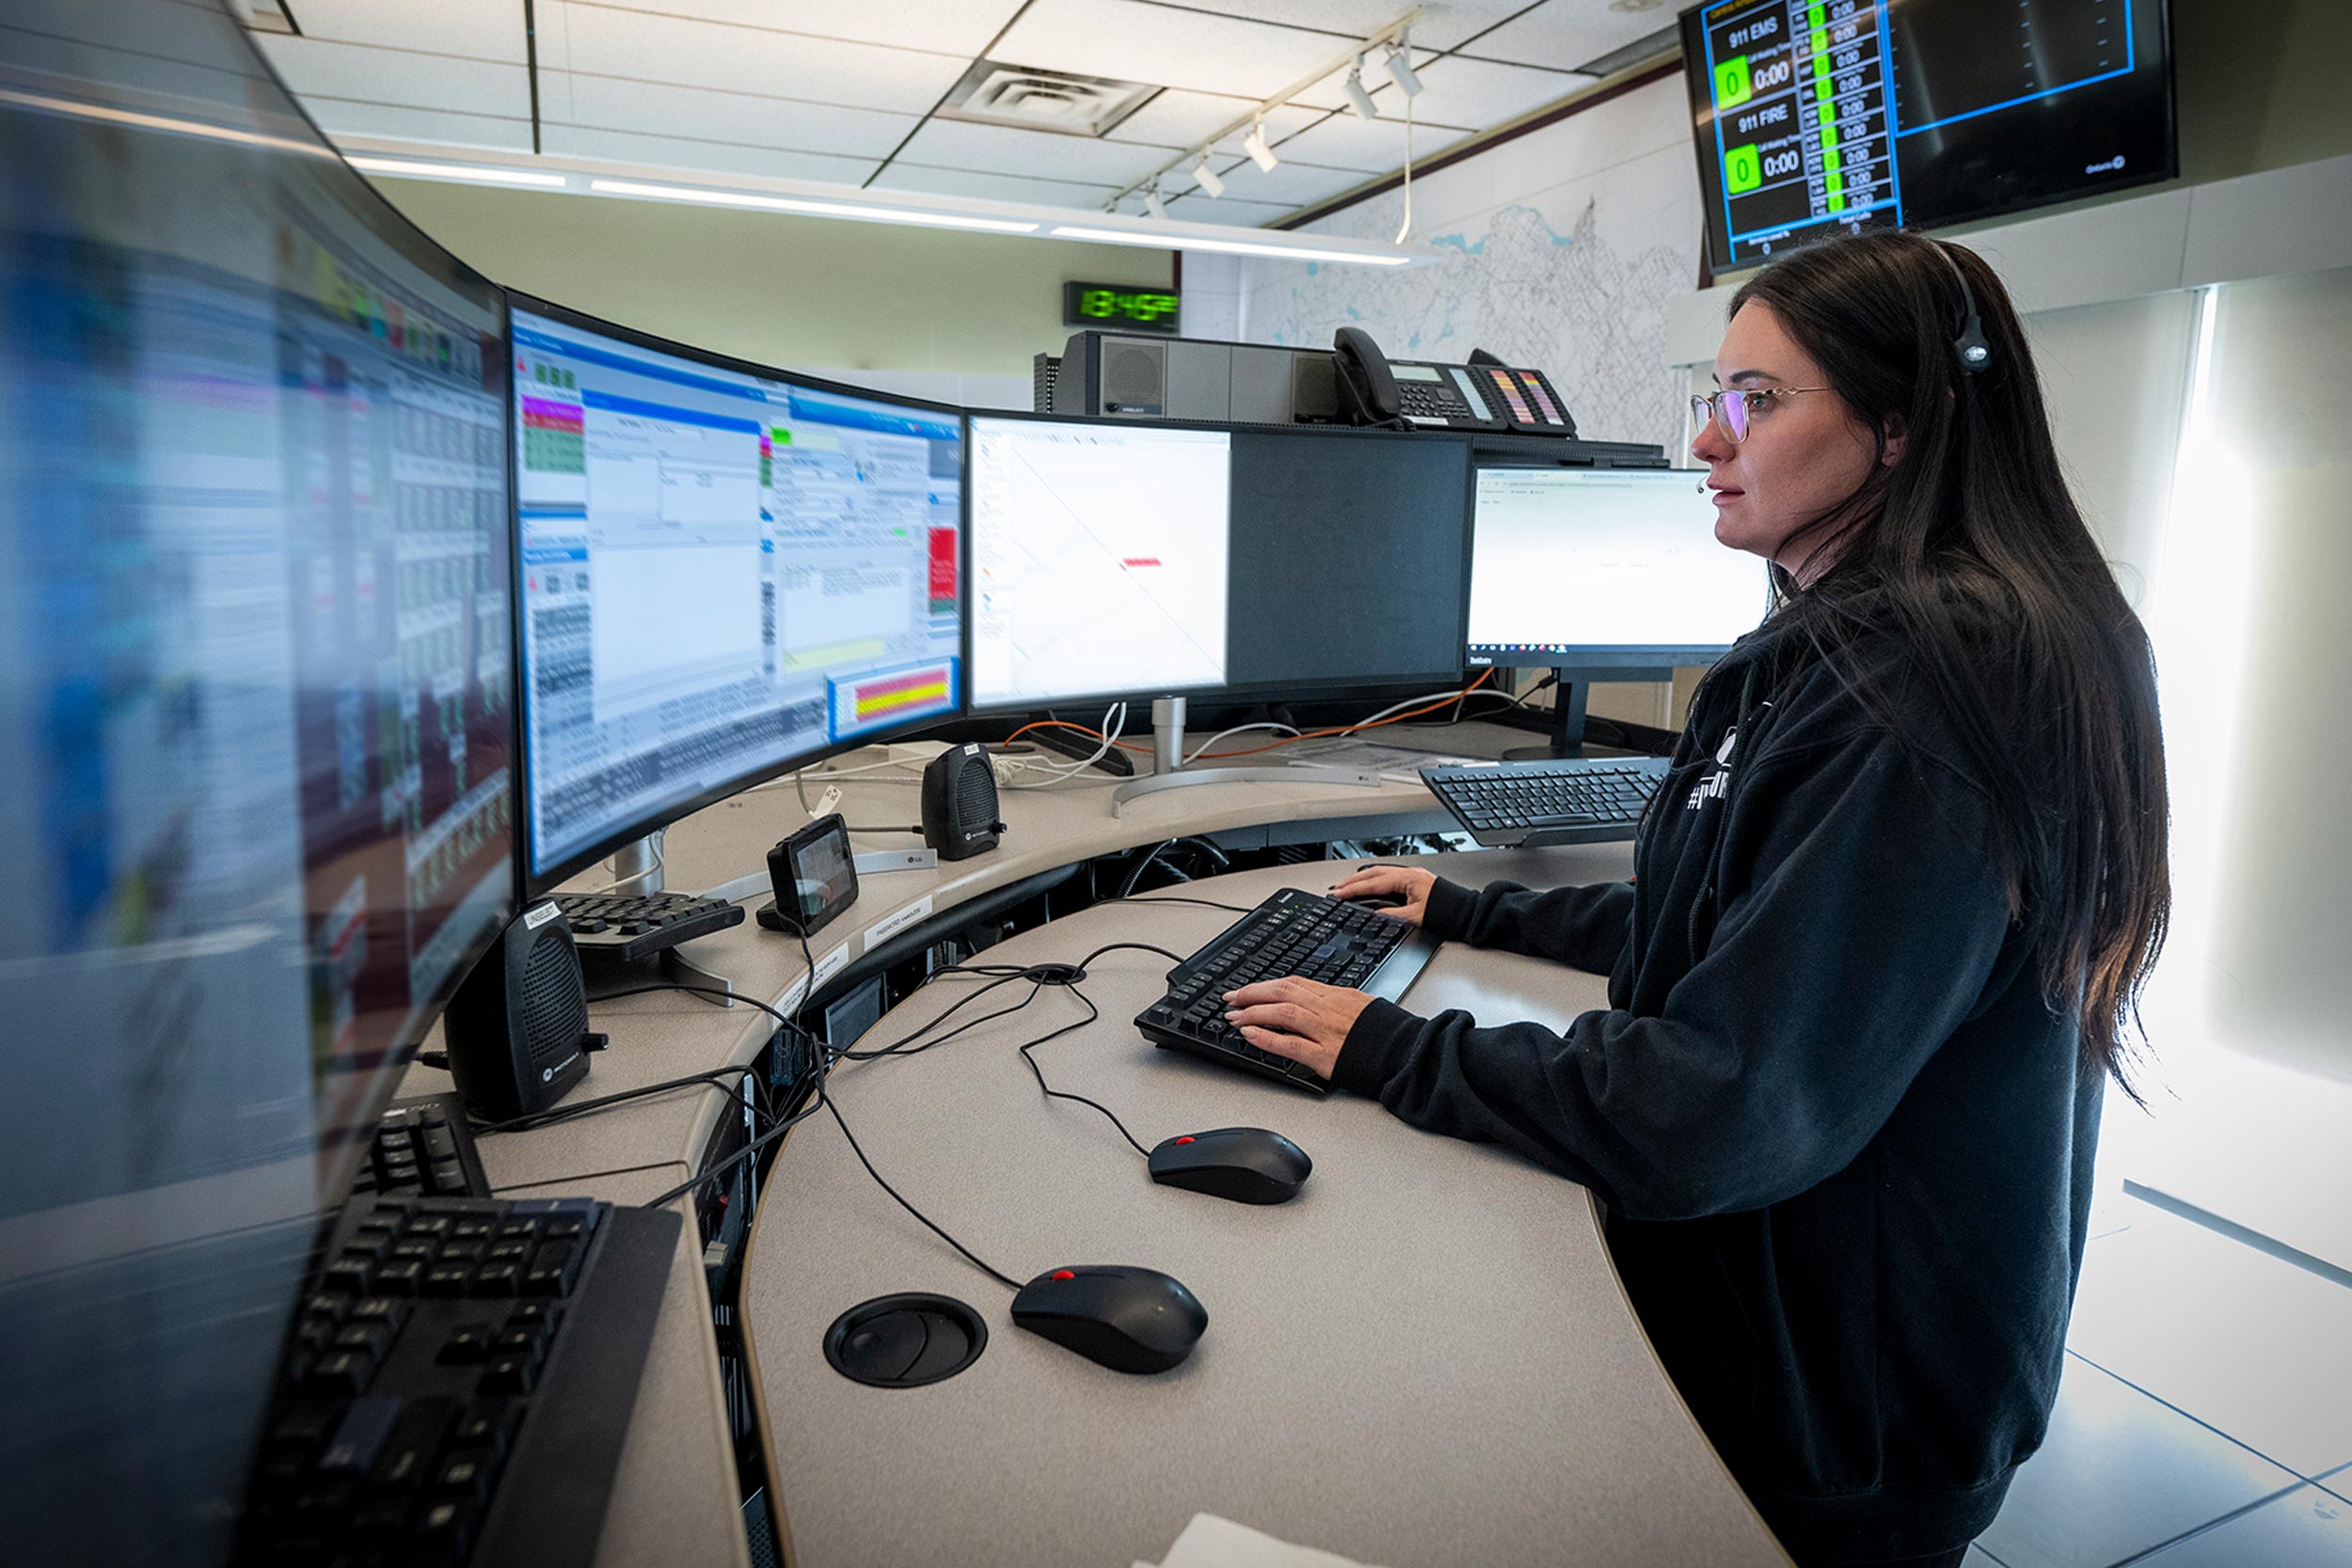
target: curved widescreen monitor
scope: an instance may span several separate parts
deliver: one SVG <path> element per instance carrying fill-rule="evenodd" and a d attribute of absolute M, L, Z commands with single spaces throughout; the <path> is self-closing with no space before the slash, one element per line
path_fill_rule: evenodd
<path fill-rule="evenodd" d="M 2166 0 L 1711 0 L 1682 12 L 1680 26 L 1711 261 L 1716 270 L 1747 267 L 1824 233 L 1886 225 L 1931 229 L 2172 178 L 2178 170 Z"/>
<path fill-rule="evenodd" d="M 1760 623 L 1769 603 L 1768 569 L 1762 562 L 1715 540 L 1713 508 L 1698 495 L 1690 470 L 1486 467 L 1477 470 L 1466 658 L 1470 665 L 1571 669 L 1579 671 L 1640 670 L 1708 663 Z"/>
<path fill-rule="evenodd" d="M 0 856 L 11 886 L 0 911 L 0 1101 L 10 1113 L 0 1158 L 0 1510 L 14 1561 L 181 1563 L 222 1560 L 277 1360 L 326 1206 L 339 1200 L 394 1080 L 453 987 L 514 911 L 503 305 L 498 293 L 405 222 L 317 136 L 224 8 L 163 0 L 0 8 Z"/>
<path fill-rule="evenodd" d="M 529 889 L 539 893 L 627 842 L 777 772 L 960 711 L 961 430 L 957 411 L 809 381 L 647 336 L 517 294 L 512 297 L 515 462 L 521 649 L 525 863 Z"/>
<path fill-rule="evenodd" d="M 973 708 L 1004 712 L 1153 695 L 1318 696 L 1363 687 L 1455 680 L 1461 670 L 1471 446 L 1463 436 L 1300 427 L 1166 424 L 975 413 L 970 417 L 971 697 Z"/>

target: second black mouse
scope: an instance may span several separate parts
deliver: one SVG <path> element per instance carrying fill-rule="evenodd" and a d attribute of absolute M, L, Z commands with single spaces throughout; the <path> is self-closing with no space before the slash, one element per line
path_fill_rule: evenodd
<path fill-rule="evenodd" d="M 1012 1305 L 1014 1323 L 1112 1370 L 1133 1374 L 1167 1370 L 1185 1360 L 1206 1328 L 1208 1316 L 1200 1302 L 1184 1284 L 1157 1271 L 1132 1265 L 1070 1265 L 1035 1277 L 1019 1291 Z"/>
<path fill-rule="evenodd" d="M 1278 1132 L 1259 1128 L 1236 1126 L 1167 1139 L 1151 1150 L 1148 1165 L 1152 1180 L 1245 1203 L 1266 1205 L 1282 1203 L 1293 1197 L 1313 1169 L 1311 1158 L 1297 1146 Z"/>

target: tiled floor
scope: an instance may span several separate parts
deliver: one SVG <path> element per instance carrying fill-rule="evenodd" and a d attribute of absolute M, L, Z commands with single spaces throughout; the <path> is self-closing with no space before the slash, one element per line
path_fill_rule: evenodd
<path fill-rule="evenodd" d="M 1967 1558 L 1973 1568 L 2352 1568 L 2352 1290 L 2128 1196 L 2101 1204 L 2096 1212 L 2070 1335 L 2068 1361 L 2048 1441 L 2020 1472 L 2000 1515 Z"/>

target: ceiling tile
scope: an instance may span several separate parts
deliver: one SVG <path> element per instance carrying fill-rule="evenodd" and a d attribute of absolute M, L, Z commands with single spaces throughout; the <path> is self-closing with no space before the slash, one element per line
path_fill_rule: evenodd
<path fill-rule="evenodd" d="M 1297 203 L 1242 202 L 1232 198 L 1215 199 L 1197 194 L 1172 199 L 1168 204 L 1170 216 L 1188 222 L 1216 223 L 1244 228 L 1256 228 L 1287 216 L 1296 209 Z M 1143 211 L 1139 203 L 1133 208 L 1139 213 Z"/>
<path fill-rule="evenodd" d="M 910 161 L 930 166 L 1020 174 L 1118 186 L 1149 174 L 1169 156 L 1168 149 L 934 119 L 923 124 L 898 154 Z"/>
<path fill-rule="evenodd" d="M 1424 89 L 1411 103 L 1416 120 L 1484 130 L 1548 104 L 1593 84 L 1594 78 L 1572 72 L 1502 64 L 1457 55 L 1433 57 L 1423 62 L 1416 50 L 1416 71 Z M 1403 119 L 1404 95 L 1383 72 L 1372 94 L 1384 118 Z"/>
<path fill-rule="evenodd" d="M 925 51 L 971 56 L 979 53 L 999 29 L 1020 10 L 1020 0 L 862 0 L 850 7 L 833 0 L 628 0 L 627 8 L 713 22 L 738 24 L 823 38 L 902 47 L 918 46 Z M 308 4 L 301 12 L 308 30 Z"/>
<path fill-rule="evenodd" d="M 1159 93 L 1107 132 L 1104 139 L 1181 148 L 1196 146 L 1251 110 L 1256 100 L 1171 88 Z"/>
<path fill-rule="evenodd" d="M 887 156 L 920 122 L 918 117 L 596 76 L 542 71 L 542 113 L 579 126 L 711 140 L 760 147 L 876 159 Z M 568 105 L 559 114 L 550 106 L 559 103 Z"/>
<path fill-rule="evenodd" d="M 296 96 L 331 98 L 504 117 L 529 116 L 529 76 L 524 67 L 295 37 L 255 35 L 264 38 L 267 55 Z"/>
<path fill-rule="evenodd" d="M 531 154 L 531 133 L 527 119 L 507 119 L 326 99 L 309 99 L 304 105 L 331 139 L 363 136 Z"/>
<path fill-rule="evenodd" d="M 527 62 L 523 0 L 294 0 L 295 17 L 308 39 L 421 50 L 515 64 Z"/>
<path fill-rule="evenodd" d="M 1672 16 L 1654 9 L 1629 13 L 1613 10 L 1604 0 L 1550 0 L 1477 39 L 1464 53 L 1476 58 L 1573 71 L 1673 24 Z"/>
<path fill-rule="evenodd" d="M 1382 28 L 1412 8 L 1399 0 L 1184 0 L 1193 8 L 1327 31 L 1359 39 Z M 1415 43 L 1447 49 L 1528 7 L 1532 0 L 1426 0 L 1422 8 L 1426 14 L 1412 25 Z"/>
<path fill-rule="evenodd" d="M 549 154 L 660 166 L 688 173 L 756 176 L 825 182 L 855 186 L 879 166 L 874 159 L 856 159 L 554 124 L 543 125 L 542 148 Z"/>
<path fill-rule="evenodd" d="M 1128 0 L 1036 0 L 991 50 L 991 57 L 1016 64 L 1261 99 L 1279 91 L 1331 61 L 1346 40 L 1242 19 Z"/>
<path fill-rule="evenodd" d="M 968 62 L 961 56 L 819 40 L 798 35 L 549 0 L 540 5 L 543 64 L 582 72 L 916 115 L 927 113 L 962 73 Z"/>
<path fill-rule="evenodd" d="M 1319 167 L 1291 161 L 1282 162 L 1270 173 L 1261 171 L 1254 164 L 1245 160 L 1230 167 L 1216 165 L 1226 189 L 1219 201 L 1279 203 L 1293 211 L 1363 183 L 1371 175 L 1359 170 Z M 1162 189 L 1168 194 L 1197 189 L 1188 171 L 1165 182 Z"/>
<path fill-rule="evenodd" d="M 1402 168 L 1406 155 L 1406 130 L 1402 119 L 1363 120 L 1351 114 L 1333 115 L 1275 147 L 1278 155 L 1328 167 L 1357 169 L 1373 173 L 1388 173 Z M 1417 163 L 1466 138 L 1469 133 L 1417 124 L 1411 131 L 1410 150 Z"/>
<path fill-rule="evenodd" d="M 930 167 L 895 161 L 874 181 L 871 190 L 896 189 L 914 192 L 1047 204 L 1083 211 L 1099 211 L 1117 189 L 1111 185 L 1034 179 L 1012 175 Z"/>

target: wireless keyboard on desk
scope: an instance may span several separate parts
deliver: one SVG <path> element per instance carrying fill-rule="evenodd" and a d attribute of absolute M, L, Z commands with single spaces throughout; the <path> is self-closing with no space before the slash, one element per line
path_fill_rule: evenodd
<path fill-rule="evenodd" d="M 1668 759 L 1654 757 L 1567 758 L 1477 766 L 1451 766 L 1421 769 L 1422 781 L 1477 842 L 1487 847 L 1533 847 L 1630 840 L 1647 801 L 1668 771 Z"/>
<path fill-rule="evenodd" d="M 1143 1035 L 1162 1048 L 1179 1050 L 1319 1094 L 1327 1093 L 1330 1085 L 1304 1066 L 1251 1046 L 1224 1018 L 1223 993 L 1255 981 L 1295 975 L 1395 1001 L 1437 951 L 1438 941 L 1403 922 L 1362 906 L 1287 888 L 1272 895 L 1168 974 L 1168 993 L 1134 1021 Z"/>
<path fill-rule="evenodd" d="M 293 1327 L 277 1402 L 265 1428 L 240 1533 L 239 1563 L 586 1564 L 591 1562 L 682 1221 L 675 1212 L 623 1210 L 580 1197 L 507 1201 L 432 1197 L 354 1200 Z"/>
<path fill-rule="evenodd" d="M 666 892 L 642 895 L 593 894 L 558 894 L 554 895 L 585 961 L 630 962 L 741 923 L 745 913 L 739 905 L 681 893 Z"/>

